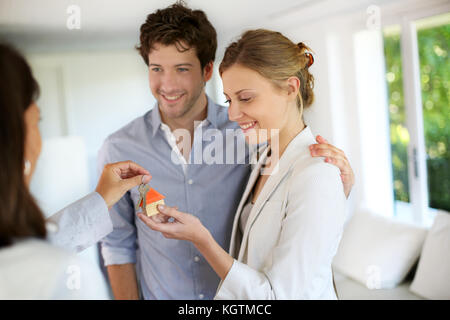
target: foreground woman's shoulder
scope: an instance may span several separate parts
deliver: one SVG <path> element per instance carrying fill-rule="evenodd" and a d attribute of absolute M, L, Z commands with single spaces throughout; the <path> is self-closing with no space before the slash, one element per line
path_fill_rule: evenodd
<path fill-rule="evenodd" d="M 340 175 L 340 170 L 335 166 L 328 163 L 324 162 L 324 158 L 310 157 L 299 158 L 291 167 L 289 181 L 289 194 L 296 196 L 300 194 L 306 195 L 307 194 L 320 194 L 329 193 L 339 195 L 344 195 L 344 192 L 342 182 Z"/>
<path fill-rule="evenodd" d="M 73 253 L 52 245 L 44 240 L 29 238 L 15 242 L 12 246 L 0 249 L 0 273 L 3 277 L 0 281 L 0 299 L 103 299 L 108 298 L 107 290 L 99 270 L 93 266 L 91 262 Z"/>
<path fill-rule="evenodd" d="M 334 165 L 324 162 L 325 158 L 321 157 L 304 156 L 298 159 L 293 164 L 291 170 L 291 175 L 296 176 L 307 176 L 311 175 L 323 178 L 336 178 L 340 181 L 340 172 L 338 168 Z"/>
<path fill-rule="evenodd" d="M 0 256 L 4 259 L 11 259 L 11 261 L 15 261 L 19 262 L 23 260 L 28 260 L 41 261 L 45 263 L 51 264 L 59 260 L 63 261 L 70 258 L 72 254 L 63 249 L 55 246 L 44 240 L 35 238 L 26 238 L 28 239 L 19 240 L 15 242 L 11 246 L 0 249 Z"/>

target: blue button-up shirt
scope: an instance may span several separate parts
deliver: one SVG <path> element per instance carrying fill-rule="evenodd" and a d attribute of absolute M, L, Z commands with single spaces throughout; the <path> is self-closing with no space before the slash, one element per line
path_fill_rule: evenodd
<path fill-rule="evenodd" d="M 150 171 L 152 178 L 149 185 L 163 195 L 168 206 L 178 206 L 180 211 L 190 213 L 198 217 L 214 238 L 226 251 L 229 247 L 233 218 L 250 172 L 247 147 L 244 158 L 239 159 L 240 147 L 245 140 L 236 123 L 228 121 L 227 108 L 218 105 L 208 98 L 207 117 L 195 130 L 189 161 L 173 161 L 174 142 L 161 119 L 157 105 L 143 116 L 136 119 L 107 138 L 99 152 L 98 160 L 99 170 L 107 163 L 128 160 L 134 161 Z M 135 211 L 135 205 L 139 197 L 138 189 L 134 188 L 109 210 L 114 230 L 102 240 L 102 254 L 106 265 L 136 263 L 136 267 L 139 285 L 144 299 L 213 299 L 220 279 L 194 245 L 187 241 L 167 239 L 159 232 L 153 231 L 138 218 Z M 222 161 L 211 162 L 211 156 L 215 159 L 223 157 Z M 209 160 L 201 159 L 205 154 Z"/>

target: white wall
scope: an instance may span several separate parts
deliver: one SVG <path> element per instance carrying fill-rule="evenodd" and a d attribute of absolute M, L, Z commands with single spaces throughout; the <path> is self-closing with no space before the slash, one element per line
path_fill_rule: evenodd
<path fill-rule="evenodd" d="M 138 53 L 132 50 L 91 51 L 29 54 L 28 58 L 41 88 L 41 98 L 38 102 L 42 115 L 41 129 L 44 139 L 57 136 L 80 136 L 86 145 L 89 167 L 90 185 L 92 190 L 96 183 L 95 165 L 97 152 L 103 141 L 107 136 L 138 116 L 142 115 L 153 106 L 155 99 L 151 96 L 148 84 L 146 67 Z"/>

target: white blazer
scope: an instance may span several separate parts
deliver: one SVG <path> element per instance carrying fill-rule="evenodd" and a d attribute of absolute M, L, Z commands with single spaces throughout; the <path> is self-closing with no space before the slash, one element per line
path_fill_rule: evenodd
<path fill-rule="evenodd" d="M 17 240 L 13 245 L 0 248 L 0 300 L 27 300 L 31 299 L 46 300 L 61 300 L 110 299 L 108 287 L 98 267 L 93 265 L 91 261 L 52 245 L 46 241 L 33 238 Z"/>
<path fill-rule="evenodd" d="M 112 224 L 105 201 L 97 192 L 94 192 L 56 213 L 47 219 L 47 241 L 31 238 L 18 240 L 11 246 L 0 248 L 0 300 L 7 299 L 110 299 L 110 293 L 99 268 L 83 258 L 75 255 L 73 251 L 79 252 L 95 243 L 112 231 Z"/>
<path fill-rule="evenodd" d="M 62 247 L 71 251 L 80 252 L 89 247 L 95 244 L 107 235 L 113 230 L 113 226 L 108 209 L 104 200 L 98 192 L 93 192 L 66 207 L 58 212 L 47 218 L 47 223 L 48 239 L 51 244 Z"/>
<path fill-rule="evenodd" d="M 289 144 L 278 163 L 278 170 L 268 178 L 251 211 L 243 235 L 239 227 L 240 214 L 257 179 L 262 165 L 267 157 L 268 147 L 263 153 L 252 172 L 236 213 L 233 226 L 229 253 L 235 258 L 233 265 L 225 278 L 219 285 L 215 299 L 336 299 L 333 283 L 331 264 L 343 232 L 345 213 L 345 197 L 338 167 L 323 162 L 323 158 L 312 158 L 309 151 L 309 145 L 316 143 L 311 130 L 306 126 Z"/>

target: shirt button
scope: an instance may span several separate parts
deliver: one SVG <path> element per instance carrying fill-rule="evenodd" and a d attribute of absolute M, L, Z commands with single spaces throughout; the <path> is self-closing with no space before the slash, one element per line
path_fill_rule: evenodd
<path fill-rule="evenodd" d="M 199 294 L 199 298 L 202 299 L 204 298 L 204 295 L 203 294 Z"/>
<path fill-rule="evenodd" d="M 189 185 L 192 185 L 193 184 L 193 180 L 191 179 L 189 179 L 188 182 Z"/>
<path fill-rule="evenodd" d="M 197 262 L 201 259 L 197 256 L 195 256 L 194 259 L 195 262 Z"/>

